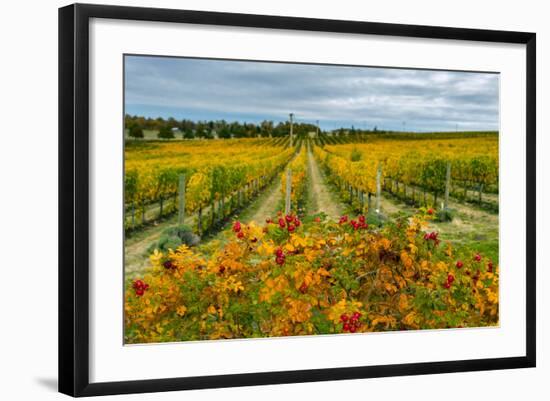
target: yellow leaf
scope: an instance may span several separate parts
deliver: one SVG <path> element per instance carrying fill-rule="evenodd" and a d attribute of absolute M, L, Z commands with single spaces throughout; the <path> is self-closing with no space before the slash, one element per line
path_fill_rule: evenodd
<path fill-rule="evenodd" d="M 347 247 L 342 251 L 342 255 L 345 256 L 347 256 L 351 254 L 353 251 L 353 249 L 349 247 Z"/>
<path fill-rule="evenodd" d="M 262 256 L 269 256 L 273 255 L 275 251 L 275 247 L 272 241 L 264 241 L 257 249 L 258 253 Z"/>
<path fill-rule="evenodd" d="M 295 248 L 292 244 L 288 243 L 284 246 L 284 249 L 289 252 L 294 252 Z"/>
<path fill-rule="evenodd" d="M 312 262 L 318 255 L 322 255 L 323 253 L 323 251 L 317 251 L 307 248 L 304 251 L 304 256 L 305 256 L 307 261 L 310 262 Z"/>
<path fill-rule="evenodd" d="M 181 317 L 184 316 L 187 310 L 187 308 L 183 305 L 179 306 L 178 306 L 176 310 L 177 315 Z"/>
<path fill-rule="evenodd" d="M 408 308 L 408 300 L 406 295 L 404 294 L 400 294 L 398 304 L 399 311 L 402 313 L 406 311 Z"/>
<path fill-rule="evenodd" d="M 327 270 L 323 268 L 319 268 L 317 271 L 317 275 L 318 274 L 321 276 L 328 276 L 326 277 L 330 276 L 330 274 Z"/>
<path fill-rule="evenodd" d="M 297 235 L 293 234 L 291 237 L 291 240 L 295 247 L 305 247 L 307 246 L 307 242 L 305 238 L 300 237 Z"/>

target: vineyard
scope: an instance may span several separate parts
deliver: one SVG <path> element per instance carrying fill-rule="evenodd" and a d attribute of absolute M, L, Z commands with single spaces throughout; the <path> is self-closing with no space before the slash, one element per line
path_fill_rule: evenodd
<path fill-rule="evenodd" d="M 331 176 L 343 190 L 348 190 L 350 202 L 355 196 L 363 207 L 365 193 L 369 200 L 375 192 L 378 171 L 381 170 L 383 190 L 415 204 L 438 206 L 438 201 L 446 191 L 446 185 L 449 180 L 448 192 L 463 200 L 468 200 L 468 191 L 477 191 L 477 204 L 482 204 L 483 190 L 494 193 L 498 193 L 498 137 L 470 139 L 416 140 L 376 140 L 366 144 L 327 145 L 323 148 L 315 147 L 316 155 L 321 163 L 330 171 Z M 431 201 L 426 198 L 427 193 L 431 194 Z M 492 207 L 498 209 L 498 203 Z"/>
<path fill-rule="evenodd" d="M 498 134 L 377 135 L 350 137 L 294 137 L 226 139 L 222 140 L 128 141 L 125 150 L 125 224 L 127 246 L 157 226 L 176 232 L 176 241 L 167 246 L 152 241 L 143 257 L 149 266 L 126 275 L 125 343 L 133 343 L 409 330 L 472 327 L 498 325 L 498 176 Z M 183 230 L 192 233 L 193 240 L 179 234 Z M 338 217 L 328 211 L 343 210 Z"/>
<path fill-rule="evenodd" d="M 197 230 L 200 235 L 219 219 L 223 219 L 264 188 L 291 158 L 294 150 L 273 145 L 276 151 L 269 145 L 269 141 L 257 140 L 239 140 L 237 141 L 225 141 L 217 146 L 201 141 L 194 141 L 174 143 L 134 143 L 126 147 L 125 158 L 125 202 L 126 214 L 125 229 L 131 230 L 146 223 L 147 206 L 159 203 L 158 217 L 174 212 L 178 208 L 177 199 L 179 180 L 183 180 L 185 189 L 185 213 L 197 213 Z M 209 206 L 211 216 L 208 223 L 203 220 L 203 210 Z"/>

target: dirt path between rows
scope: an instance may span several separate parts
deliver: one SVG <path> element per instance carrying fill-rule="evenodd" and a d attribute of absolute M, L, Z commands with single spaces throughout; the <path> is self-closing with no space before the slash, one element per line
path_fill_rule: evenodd
<path fill-rule="evenodd" d="M 258 199 L 262 203 L 255 212 L 250 216 L 245 217 L 243 220 L 245 223 L 249 223 L 253 221 L 260 225 L 264 224 L 266 219 L 269 217 L 274 217 L 277 207 L 281 201 L 282 197 L 280 180 L 275 179 L 271 186 L 266 189 L 267 197 L 264 199 Z"/>
<path fill-rule="evenodd" d="M 310 149 L 308 149 L 308 162 L 311 181 L 312 195 L 311 193 L 313 207 L 311 213 L 315 213 L 324 212 L 331 220 L 337 220 L 343 214 L 343 210 L 338 201 L 335 201 L 334 196 L 326 184 L 324 178 L 316 161 Z"/>

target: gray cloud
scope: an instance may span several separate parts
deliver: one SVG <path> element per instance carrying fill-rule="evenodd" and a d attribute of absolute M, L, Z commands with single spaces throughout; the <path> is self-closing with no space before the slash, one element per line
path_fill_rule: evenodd
<path fill-rule="evenodd" d="M 499 129 L 499 74 L 400 69 L 231 61 L 154 57 L 126 56 L 125 105 L 127 113 L 141 115 L 196 119 L 216 119 L 256 121 L 267 119 L 283 121 L 291 111 L 302 121 L 319 120 L 324 128 L 335 128 L 343 125 L 370 128 L 375 125 L 385 129 L 403 129 L 422 131 L 463 129 L 474 130 Z"/>

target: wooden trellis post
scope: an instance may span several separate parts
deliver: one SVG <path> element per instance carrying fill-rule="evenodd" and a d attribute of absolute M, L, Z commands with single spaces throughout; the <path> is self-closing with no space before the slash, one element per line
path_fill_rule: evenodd
<path fill-rule="evenodd" d="M 291 204 L 292 178 L 292 173 L 290 168 L 288 169 L 287 170 L 286 182 L 285 203 L 285 215 L 289 215 L 291 211 Z"/>
<path fill-rule="evenodd" d="M 377 170 L 376 183 L 376 212 L 378 216 L 380 213 L 380 207 L 381 187 L 381 172 L 382 174 L 381 166 L 379 165 Z"/>
<path fill-rule="evenodd" d="M 289 143 L 289 147 L 292 148 L 293 146 L 293 113 L 291 113 L 289 114 L 290 118 L 290 124 Z"/>
<path fill-rule="evenodd" d="M 200 206 L 198 212 L 198 222 L 197 227 L 198 235 L 201 236 L 202 234 L 202 206 Z"/>
<path fill-rule="evenodd" d="M 184 174 L 180 174 L 179 176 L 178 191 L 179 204 L 178 205 L 178 224 L 179 226 L 183 225 L 184 221 L 185 213 L 185 176 Z"/>
<path fill-rule="evenodd" d="M 448 210 L 448 204 L 450 187 L 451 181 L 451 163 L 449 162 L 447 163 L 446 176 L 445 192 L 444 203 L 444 210 Z"/>

